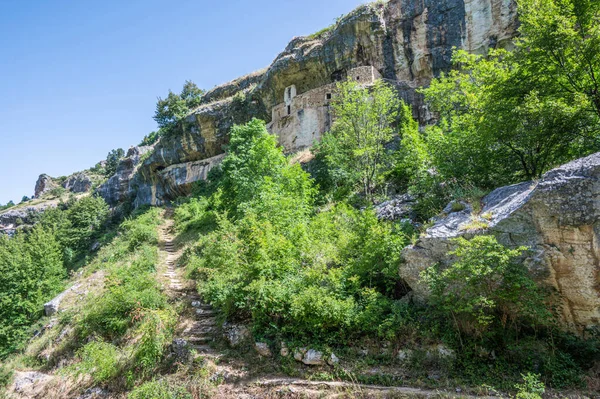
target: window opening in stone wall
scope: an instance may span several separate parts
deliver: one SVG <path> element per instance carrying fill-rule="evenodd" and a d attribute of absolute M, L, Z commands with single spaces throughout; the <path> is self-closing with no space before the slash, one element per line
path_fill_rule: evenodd
<path fill-rule="evenodd" d="M 291 107 L 289 104 L 287 107 L 287 114 L 290 115 L 291 113 Z"/>
<path fill-rule="evenodd" d="M 357 76 L 356 79 L 358 82 L 360 80 L 360 76 Z"/>
<path fill-rule="evenodd" d="M 326 99 L 329 100 L 333 99 L 332 98 L 332 94 L 331 93 L 327 93 L 326 95 Z"/>
<path fill-rule="evenodd" d="M 291 98 L 291 87 L 289 87 L 287 88 L 288 98 Z"/>

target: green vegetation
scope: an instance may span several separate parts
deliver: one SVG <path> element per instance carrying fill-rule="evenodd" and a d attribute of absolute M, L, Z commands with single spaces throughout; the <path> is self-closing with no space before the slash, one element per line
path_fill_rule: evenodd
<path fill-rule="evenodd" d="M 41 317 L 44 303 L 49 300 L 62 289 L 67 272 L 72 269 L 87 256 L 92 241 L 99 238 L 108 221 L 108 207 L 101 198 L 87 197 L 77 201 L 73 201 L 60 208 L 50 209 L 40 216 L 37 224 L 32 228 L 20 231 L 12 238 L 0 235 L 0 301 L 3 305 L 0 309 L 0 318 L 4 321 L 0 327 L 0 359 L 4 357 L 22 346 L 29 333 L 30 325 Z"/>
<path fill-rule="evenodd" d="M 128 395 L 128 399 L 192 399 L 192 395 L 187 392 L 183 387 L 174 386 L 163 380 L 155 381 L 148 382 L 136 388 Z"/>
<path fill-rule="evenodd" d="M 130 371 L 138 377 L 150 376 L 162 359 L 164 350 L 171 342 L 177 317 L 173 308 L 167 303 L 167 299 L 160 287 L 156 277 L 157 253 L 157 227 L 159 223 L 160 209 L 152 209 L 141 213 L 120 225 L 118 238 L 100 252 L 99 257 L 106 261 L 102 266 L 106 274 L 106 284 L 103 291 L 90 294 L 82 311 L 75 319 L 78 342 L 83 342 L 90 337 L 96 340 L 80 349 L 85 356 L 81 356 L 82 362 L 71 366 L 79 372 L 88 372 L 93 369 L 103 381 L 122 376 L 125 371 Z M 90 264 L 91 268 L 100 267 L 99 262 Z M 97 359 L 89 354 L 98 353 Z M 135 336 L 134 343 L 129 341 Z M 115 341 L 121 344 L 114 346 Z M 107 355 L 101 356 L 104 351 Z"/>
<path fill-rule="evenodd" d="M 526 248 L 522 247 L 512 250 L 500 245 L 493 236 L 478 236 L 469 241 L 463 238 L 456 239 L 457 249 L 447 255 L 458 257 L 457 261 L 447 268 L 437 266 L 427 269 L 423 274 L 423 279 L 428 285 L 431 292 L 431 303 L 440 311 L 450 315 L 458 332 L 462 332 L 487 339 L 506 339 L 513 334 L 519 334 L 523 326 L 540 326 L 553 319 L 545 307 L 543 294 L 531 278 L 527 269 L 519 260 Z"/>
<path fill-rule="evenodd" d="M 256 333 L 319 342 L 332 342 L 347 337 L 369 333 L 386 335 L 387 331 L 379 325 L 391 316 L 395 302 L 396 286 L 401 283 L 395 271 L 400 249 L 408 242 L 402 226 L 378 222 L 372 211 L 360 212 L 344 204 L 316 214 L 312 205 L 315 191 L 312 181 L 299 165 L 290 165 L 262 122 L 255 120 L 244 126 L 237 126 L 232 131 L 229 152 L 222 165 L 221 177 L 209 199 L 191 201 L 176 210 L 176 219 L 181 230 L 213 224 L 213 231 L 201 238 L 189 263 L 190 273 L 201 282 L 199 289 L 205 297 L 232 318 L 252 318 Z"/>
<path fill-rule="evenodd" d="M 190 111 L 200 105 L 204 91 L 200 89 L 192 81 L 186 81 L 180 94 L 177 94 L 170 91 L 166 98 L 159 98 L 156 107 L 154 118 L 158 125 L 160 135 L 168 135 L 173 134 L 179 129 L 181 129 L 183 121 Z"/>
<path fill-rule="evenodd" d="M 411 305 L 404 297 L 409 289 L 398 274 L 400 252 L 419 233 L 408 225 L 379 221 L 371 208 L 359 210 L 343 202 L 314 207 L 317 190 L 313 182 L 299 166 L 290 164 L 259 120 L 232 129 L 229 151 L 221 167 L 202 188 L 198 198 L 191 198 L 176 209 L 175 217 L 178 230 L 183 233 L 195 231 L 202 234 L 187 258 L 189 276 L 198 281 L 198 290 L 206 300 L 221 310 L 227 318 L 251 323 L 255 337 L 272 342 L 284 341 L 299 345 L 308 345 L 340 351 L 347 345 L 364 341 L 391 342 L 394 347 L 413 347 L 442 342 L 461 351 L 453 359 L 433 360 L 426 350 L 417 350 L 409 364 L 416 380 L 431 367 L 442 368 L 447 376 L 469 384 L 496 383 L 505 377 L 504 388 L 512 388 L 522 371 L 541 372 L 545 382 L 554 387 L 580 386 L 583 371 L 599 348 L 593 340 L 583 341 L 561 331 L 554 321 L 550 306 L 551 298 L 536 286 L 521 260 L 525 248 L 509 249 L 502 246 L 493 237 L 481 236 L 469 241 L 459 238 L 456 251 L 449 253 L 458 260 L 449 268 L 433 268 L 423 275 L 432 290 L 432 299 L 427 306 Z M 413 141 L 418 132 L 414 122 L 406 121 L 397 129 L 405 132 L 402 142 Z M 405 160 L 408 167 L 398 162 L 398 170 L 412 172 L 405 148 L 389 154 L 397 160 Z M 409 112 L 408 107 L 401 107 L 406 116 Z M 399 173 L 389 179 L 398 179 Z"/>
<path fill-rule="evenodd" d="M 402 102 L 392 87 L 380 81 L 368 88 L 349 81 L 340 84 L 333 105 L 334 125 L 314 150 L 315 159 L 305 169 L 288 158 L 258 118 L 232 128 L 225 159 L 187 199 L 179 199 L 174 218 L 180 241 L 190 244 L 183 258 L 188 276 L 196 281 L 198 293 L 229 321 L 249 324 L 254 338 L 277 350 L 283 341 L 291 351 L 304 346 L 338 354 L 346 363 L 312 375 L 316 378 L 342 378 L 381 384 L 411 383 L 438 388 L 462 386 L 509 390 L 522 399 L 540 399 L 547 389 L 583 388 L 587 369 L 597 367 L 600 345 L 592 331 L 586 340 L 564 330 L 555 317 L 559 311 L 554 293 L 536 284 L 526 262 L 528 247 L 507 248 L 485 232 L 492 214 L 481 214 L 481 197 L 498 186 L 539 178 L 552 167 L 600 149 L 600 54 L 600 4 L 587 0 L 520 0 L 521 28 L 515 51 L 491 50 L 488 55 L 454 54 L 455 70 L 440 76 L 421 92 L 438 118 L 436 124 L 420 129 L 410 107 Z M 77 304 L 57 317 L 56 325 L 0 368 L 0 385 L 5 385 L 16 366 L 57 367 L 69 376 L 86 376 L 95 385 L 115 387 L 119 394 L 131 389 L 128 398 L 185 399 L 203 395 L 163 374 L 197 368 L 185 377 L 205 379 L 208 361 L 199 357 L 182 366 L 165 356 L 175 332 L 178 314 L 157 279 L 159 209 L 141 209 L 112 230 L 108 207 L 100 198 L 84 197 L 45 211 L 34 226 L 26 226 L 12 238 L 0 236 L 0 359 L 23 348 L 33 324 L 41 318 L 42 304 L 64 288 L 66 275 L 86 264 L 85 277 L 96 276 L 99 282 Z M 419 237 L 430 221 L 451 199 L 453 213 L 473 208 L 472 222 L 463 226 L 467 237 L 448 241 L 447 261 L 423 271 L 420 283 L 430 290 L 426 304 L 415 297 L 400 275 L 402 250 Z M 160 129 L 143 139 L 145 146 L 184 129 L 184 118 L 201 103 L 203 92 L 188 81 L 181 92 L 158 100 L 155 117 Z M 394 193 L 414 195 L 417 223 L 379 220 L 373 205 Z M 376 366 L 402 368 L 401 376 L 356 374 L 343 368 L 351 361 L 369 370 Z M 234 119 L 252 114 L 250 90 L 233 97 Z M 113 176 L 124 150 L 110 152 L 104 167 L 97 165 L 94 171 Z M 291 358 L 276 357 L 263 362 L 280 362 L 280 370 L 295 373 Z M 357 355 L 368 347 L 378 354 Z M 89 254 L 97 241 L 102 248 Z"/>
<path fill-rule="evenodd" d="M 514 51 L 491 50 L 487 56 L 475 56 L 462 51 L 456 51 L 453 58 L 456 69 L 433 80 L 430 87 L 421 90 L 431 108 L 439 114 L 440 120 L 435 126 L 429 127 L 421 138 L 427 161 L 435 171 L 428 184 L 412 182 L 411 190 L 425 202 L 442 182 L 447 188 L 444 198 L 450 198 L 458 182 L 464 187 L 478 187 L 485 190 L 525 180 L 536 179 L 550 169 L 572 159 L 600 150 L 598 78 L 600 71 L 600 33 L 597 22 L 600 15 L 600 8 L 597 3 L 586 0 L 525 0 L 519 2 L 520 20 L 520 35 Z M 425 208 L 424 216 L 428 217 L 437 212 L 436 202 Z"/>
<path fill-rule="evenodd" d="M 116 173 L 117 167 L 121 159 L 125 156 L 125 151 L 121 148 L 117 148 L 119 149 L 111 150 L 108 154 L 105 163 L 104 169 L 104 173 L 106 177 L 111 177 Z"/>
<path fill-rule="evenodd" d="M 15 204 L 12 200 L 7 203 L 8 204 L 2 205 L 0 203 L 0 211 L 2 211 L 11 208 L 15 206 Z"/>
<path fill-rule="evenodd" d="M 145 136 L 141 142 L 140 141 L 140 146 L 147 146 L 155 144 L 159 139 L 161 135 L 161 131 L 154 131 L 149 134 L 150 135 Z"/>
<path fill-rule="evenodd" d="M 377 82 L 373 88 L 363 88 L 353 81 L 348 81 L 338 86 L 338 94 L 332 104 L 335 120 L 330 133 L 326 134 L 314 151 L 324 160 L 328 172 L 324 184 L 334 189 L 335 197 L 340 197 L 340 193 L 348 193 L 357 190 L 361 192 L 366 200 L 372 202 L 377 189 L 381 187 L 387 170 L 392 168 L 392 153 L 385 148 L 397 132 L 394 128 L 401 106 L 401 102 L 392 88 L 381 81 Z"/>
<path fill-rule="evenodd" d="M 3 322 L 0 326 L 0 359 L 4 357 L 20 347 L 28 336 L 28 327 L 41 316 L 43 304 L 61 290 L 66 272 L 62 260 L 62 251 L 53 229 L 38 225 L 27 233 L 17 233 L 15 237 L 0 236 L 0 304 L 0 318 Z"/>
<path fill-rule="evenodd" d="M 528 373 L 526 375 L 522 375 L 523 383 L 514 385 L 518 392 L 515 399 L 542 399 L 542 394 L 545 393 L 545 387 L 543 383 L 539 381 L 539 375 Z"/>

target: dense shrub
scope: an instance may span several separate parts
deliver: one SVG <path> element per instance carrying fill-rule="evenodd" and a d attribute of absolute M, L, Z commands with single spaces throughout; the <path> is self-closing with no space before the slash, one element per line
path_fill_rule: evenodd
<path fill-rule="evenodd" d="M 191 200 L 176 211 L 176 221 L 180 229 L 199 228 L 216 220 L 216 228 L 201 237 L 196 250 L 189 263 L 190 273 L 200 282 L 199 289 L 210 302 L 219 307 L 231 318 L 251 317 L 258 334 L 278 334 L 314 340 L 333 340 L 353 335 L 355 331 L 378 331 L 380 325 L 390 314 L 394 298 L 398 297 L 397 286 L 400 282 L 396 271 L 400 250 L 407 240 L 400 226 L 379 222 L 371 210 L 359 211 L 343 204 L 315 214 L 312 207 L 315 190 L 307 174 L 296 165 L 290 165 L 262 122 L 256 120 L 233 129 L 229 152 L 223 163 L 221 187 L 209 198 Z M 377 316 L 368 318 L 365 313 L 378 308 Z"/>
<path fill-rule="evenodd" d="M 89 374 L 95 383 L 102 383 L 108 381 L 117 376 L 120 370 L 120 362 L 123 355 L 117 347 L 109 343 L 100 341 L 92 341 L 81 348 L 76 354 L 79 362 L 68 369 L 77 375 L 84 374 Z"/>
<path fill-rule="evenodd" d="M 477 236 L 470 240 L 459 238 L 455 240 L 458 247 L 447 255 L 457 257 L 457 261 L 447 268 L 435 266 L 428 269 L 422 274 L 431 291 L 431 301 L 441 311 L 451 316 L 458 330 L 478 336 L 485 336 L 496 333 L 506 337 L 512 331 L 518 331 L 521 323 L 530 326 L 545 323 L 551 319 L 551 314 L 546 310 L 543 294 L 530 276 L 527 269 L 520 260 L 521 254 L 526 248 L 509 249 L 498 243 L 494 236 Z"/>
<path fill-rule="evenodd" d="M 0 321 L 0 359 L 20 347 L 27 335 L 29 326 L 42 315 L 43 304 L 61 290 L 66 272 L 62 260 L 62 250 L 60 244 L 57 240 L 55 231 L 51 228 L 39 225 L 35 227 L 28 233 L 20 232 L 14 237 L 0 236 Z"/>

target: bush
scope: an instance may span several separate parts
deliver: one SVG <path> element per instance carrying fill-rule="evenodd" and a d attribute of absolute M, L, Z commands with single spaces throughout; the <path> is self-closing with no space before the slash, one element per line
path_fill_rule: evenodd
<path fill-rule="evenodd" d="M 443 268 L 438 265 L 427 269 L 422 275 L 430 290 L 432 303 L 442 311 L 451 316 L 456 328 L 460 331 L 479 336 L 497 333 L 504 335 L 516 329 L 521 324 L 530 326 L 545 324 L 551 317 L 544 304 L 542 292 L 531 278 L 527 269 L 519 260 L 526 248 L 522 247 L 512 250 L 498 243 L 494 236 L 476 236 L 471 241 L 461 238 L 453 240 L 458 247 L 453 251 L 449 252 L 447 256 L 456 256 L 457 260 L 449 267 Z"/>
<path fill-rule="evenodd" d="M 158 131 L 154 131 L 149 134 L 150 135 L 144 136 L 144 137 L 140 144 L 140 146 L 149 146 L 154 144 L 158 141 L 162 134 L 160 130 Z"/>
<path fill-rule="evenodd" d="M 156 381 L 147 382 L 136 388 L 128 395 L 128 399 L 192 399 L 192 395 L 186 391 L 183 387 L 174 386 L 164 380 L 154 380 Z"/>
<path fill-rule="evenodd" d="M 119 363 L 122 355 L 117 347 L 109 343 L 98 341 L 94 341 L 89 343 L 76 352 L 80 362 L 74 365 L 68 370 L 78 375 L 83 373 L 91 375 L 95 383 L 102 383 L 110 380 L 117 376 L 120 370 Z"/>
<path fill-rule="evenodd" d="M 52 197 L 61 198 L 67 191 L 65 188 L 61 187 L 56 187 L 52 189 L 47 193 Z"/>
<path fill-rule="evenodd" d="M 166 306 L 166 300 L 160 291 L 154 273 L 157 260 L 156 248 L 147 245 L 138 249 L 135 257 L 128 267 L 114 267 L 109 269 L 107 277 L 107 284 L 105 292 L 92 299 L 81 318 L 80 324 L 81 334 L 84 337 L 97 334 L 108 339 L 113 339 L 124 334 L 136 321 L 131 317 L 136 310 L 147 309 L 160 309 Z"/>
<path fill-rule="evenodd" d="M 330 132 L 325 134 L 320 144 L 315 147 L 315 151 L 327 165 L 330 172 L 327 185 L 340 187 L 342 192 L 359 191 L 367 201 L 372 202 L 376 191 L 380 191 L 386 170 L 392 166 L 393 157 L 386 147 L 397 133 L 394 125 L 398 119 L 401 103 L 392 87 L 382 81 L 378 81 L 372 88 L 361 87 L 351 79 L 338 85 L 338 93 L 332 104 L 335 121 Z M 339 192 L 333 195 L 339 198 Z"/>
<path fill-rule="evenodd" d="M 523 383 L 515 385 L 515 389 L 519 389 L 515 399 L 542 399 L 542 395 L 545 391 L 545 387 L 543 383 L 538 380 L 540 376 L 534 374 L 528 373 L 523 375 L 522 373 Z"/>
<path fill-rule="evenodd" d="M 178 320 L 177 315 L 174 310 L 170 308 L 160 310 L 153 310 L 149 309 L 145 310 L 137 310 L 134 314 L 134 319 L 140 320 L 136 333 L 139 335 L 139 339 L 134 350 L 134 356 L 136 367 L 146 374 L 150 372 L 157 366 L 161 359 L 166 348 L 171 344 L 174 332 L 174 328 Z"/>
<path fill-rule="evenodd" d="M 223 174 L 219 199 L 222 204 L 222 209 L 228 212 L 232 217 L 241 217 L 247 212 L 254 212 L 261 216 L 267 209 L 270 214 L 277 212 L 280 219 L 285 217 L 288 222 L 293 218 L 302 218 L 304 214 L 310 211 L 314 194 L 314 189 L 308 176 L 298 165 L 289 165 L 281 150 L 277 145 L 276 138 L 269 134 L 263 121 L 253 119 L 249 124 L 234 127 L 231 132 L 231 136 L 227 155 L 223 161 L 221 169 Z"/>

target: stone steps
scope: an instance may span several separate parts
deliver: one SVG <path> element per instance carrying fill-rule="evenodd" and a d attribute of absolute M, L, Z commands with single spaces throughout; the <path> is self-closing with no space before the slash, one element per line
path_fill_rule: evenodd
<path fill-rule="evenodd" d="M 162 229 L 161 239 L 163 242 L 161 249 L 166 255 L 165 261 L 166 267 L 166 271 L 161 275 L 168 279 L 172 298 L 176 301 L 184 301 L 190 310 L 193 310 L 193 322 L 179 334 L 175 341 L 180 340 L 187 342 L 187 347 L 201 355 L 216 356 L 216 352 L 209 344 L 216 339 L 219 330 L 216 317 L 217 313 L 212 306 L 204 303 L 199 295 L 195 292 L 188 292 L 189 288 L 187 282 L 178 271 L 176 267 L 179 255 L 177 252 L 178 249 L 168 228 Z M 165 218 L 171 218 L 172 213 L 165 213 Z"/>

